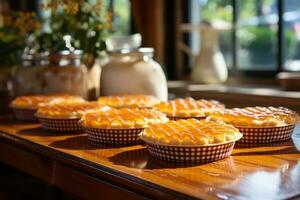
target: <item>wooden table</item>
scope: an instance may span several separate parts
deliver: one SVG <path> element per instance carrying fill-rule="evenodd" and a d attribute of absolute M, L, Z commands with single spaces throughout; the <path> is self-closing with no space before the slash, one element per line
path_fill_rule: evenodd
<path fill-rule="evenodd" d="M 47 181 L 63 189 L 83 197 L 92 199 L 104 197 L 108 199 L 141 199 L 145 198 L 158 199 L 183 199 L 190 198 L 213 199 L 274 199 L 299 198 L 300 192 L 300 128 L 294 132 L 293 140 L 267 145 L 237 145 L 231 157 L 220 161 L 208 164 L 189 164 L 171 163 L 154 159 L 149 156 L 145 147 L 141 145 L 122 147 L 112 147 L 96 145 L 89 142 L 84 134 L 59 135 L 44 131 L 38 124 L 28 124 L 14 121 L 9 118 L 2 116 L 0 120 L 0 161 L 20 169 L 32 175 Z"/>

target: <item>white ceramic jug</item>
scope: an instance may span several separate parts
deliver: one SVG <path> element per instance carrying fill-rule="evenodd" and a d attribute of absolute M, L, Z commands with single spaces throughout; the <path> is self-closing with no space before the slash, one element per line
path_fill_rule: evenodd
<path fill-rule="evenodd" d="M 224 57 L 219 48 L 218 37 L 219 32 L 223 30 L 230 30 L 230 27 L 225 23 L 216 22 L 211 24 L 200 24 L 198 25 L 184 24 L 180 27 L 182 32 L 186 32 L 199 31 L 200 36 L 201 40 L 200 45 L 200 53 L 196 55 L 192 55 L 192 50 L 187 46 L 181 42 L 181 46 L 183 46 L 182 50 L 186 52 L 190 56 L 193 58 L 193 63 L 191 75 L 191 81 L 198 83 L 205 83 L 210 84 L 217 83 L 221 83 L 226 81 L 228 77 L 228 73 L 227 68 Z"/>
<path fill-rule="evenodd" d="M 216 83 L 221 83 L 226 81 L 228 76 L 226 63 L 222 53 L 220 51 L 218 43 L 218 33 L 215 29 L 211 28 L 207 28 L 205 29 L 201 29 L 201 45 L 200 54 L 195 57 L 194 64 L 191 75 L 191 80 L 195 82 L 199 82 L 211 84 Z"/>

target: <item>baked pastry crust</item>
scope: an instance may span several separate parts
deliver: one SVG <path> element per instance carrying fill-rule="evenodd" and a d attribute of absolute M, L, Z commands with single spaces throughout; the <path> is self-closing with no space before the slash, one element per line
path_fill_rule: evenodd
<path fill-rule="evenodd" d="M 98 102 L 102 103 L 108 106 L 118 108 L 124 107 L 133 108 L 150 108 L 154 106 L 155 104 L 159 102 L 159 101 L 156 97 L 149 95 L 123 95 L 119 96 L 106 96 L 98 98 Z"/>
<path fill-rule="evenodd" d="M 246 107 L 244 108 L 238 108 L 228 109 L 221 111 L 214 112 L 210 114 L 209 119 L 216 121 L 220 120 L 233 125 L 237 127 L 273 127 L 291 125 L 297 123 L 299 117 L 296 112 L 284 107 Z"/>
<path fill-rule="evenodd" d="M 148 126 L 152 124 L 168 122 L 168 118 L 162 113 L 158 111 L 150 109 L 137 109 L 123 108 L 119 109 L 113 108 L 108 110 L 102 111 L 92 112 L 85 115 L 83 117 L 81 120 L 82 125 L 90 128 L 111 129 L 124 129 L 139 128 L 143 128 Z"/>
<path fill-rule="evenodd" d="M 158 104 L 157 104 L 153 107 L 166 114 L 167 116 L 172 117 L 204 117 L 208 114 L 207 113 L 226 108 L 223 104 L 218 101 L 214 100 L 207 100 L 203 99 L 197 100 L 194 99 L 189 97 L 190 98 L 178 98 L 174 100 L 171 100 L 167 102 L 162 102 Z"/>
<path fill-rule="evenodd" d="M 36 109 L 41 106 L 51 103 L 68 102 L 81 102 L 85 101 L 82 97 L 69 95 L 34 95 L 30 96 L 20 96 L 14 99 L 10 105 L 11 108 L 31 109 Z"/>
<path fill-rule="evenodd" d="M 235 141 L 241 138 L 242 134 L 240 133 L 238 129 L 231 125 L 226 124 L 222 122 L 214 122 L 206 120 L 186 119 L 188 120 L 184 120 L 170 121 L 166 123 L 162 124 L 154 124 L 147 128 L 140 134 L 140 138 L 145 141 L 148 142 L 161 145 L 180 146 L 201 146 L 218 144 Z"/>
<path fill-rule="evenodd" d="M 92 111 L 99 110 L 105 110 L 110 109 L 109 107 L 105 106 L 102 105 L 97 102 L 66 102 L 60 103 L 62 102 L 58 103 L 54 103 L 39 107 L 37 111 L 36 116 L 41 118 L 62 119 L 79 119 L 85 114 Z"/>

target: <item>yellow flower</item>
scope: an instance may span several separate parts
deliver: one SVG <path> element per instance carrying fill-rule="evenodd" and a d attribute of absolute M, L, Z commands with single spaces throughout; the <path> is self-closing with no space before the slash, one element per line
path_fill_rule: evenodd
<path fill-rule="evenodd" d="M 78 13 L 79 9 L 79 5 L 77 3 L 73 3 L 70 8 L 70 14 L 73 14 L 74 15 Z"/>
<path fill-rule="evenodd" d="M 79 9 L 79 4 L 77 2 L 73 2 L 69 0 L 65 0 L 63 4 L 62 5 L 64 9 L 64 10 L 67 14 L 76 15 L 78 13 Z"/>
<path fill-rule="evenodd" d="M 111 29 L 112 27 L 112 22 L 113 14 L 112 10 L 109 9 L 106 14 L 106 27 L 107 29 Z"/>
<path fill-rule="evenodd" d="M 32 12 L 18 12 L 16 15 L 16 17 L 12 23 L 13 27 L 15 27 L 21 35 L 25 35 L 35 30 L 40 27 L 40 23 L 35 19 L 36 14 Z"/>
<path fill-rule="evenodd" d="M 102 31 L 103 27 L 102 23 L 99 23 L 97 27 L 98 31 Z"/>
<path fill-rule="evenodd" d="M 112 28 L 112 23 L 108 21 L 106 23 L 106 27 L 108 30 Z"/>

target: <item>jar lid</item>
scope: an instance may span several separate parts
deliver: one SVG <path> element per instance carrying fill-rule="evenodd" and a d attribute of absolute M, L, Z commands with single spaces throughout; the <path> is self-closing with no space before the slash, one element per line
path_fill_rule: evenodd
<path fill-rule="evenodd" d="M 26 38 L 26 45 L 21 56 L 21 59 L 24 61 L 30 61 L 34 60 L 38 52 L 39 48 L 38 44 L 35 39 L 32 35 L 31 35 Z"/>
<path fill-rule="evenodd" d="M 80 49 L 76 49 L 72 44 L 72 37 L 69 35 L 64 35 L 63 38 L 63 44 L 59 50 L 57 50 L 57 52 L 52 53 L 51 57 L 51 61 L 55 61 L 54 62 L 58 61 L 62 58 L 67 59 L 77 59 L 82 57 L 83 51 Z"/>
<path fill-rule="evenodd" d="M 110 54 L 115 54 L 113 55 L 120 54 L 124 54 L 122 55 L 131 54 L 140 54 L 144 56 L 154 57 L 153 56 L 154 52 L 154 48 L 148 47 L 141 47 L 143 48 L 131 49 L 121 49 L 119 50 L 107 52 Z"/>
<path fill-rule="evenodd" d="M 53 53 L 59 56 L 73 56 L 77 57 L 82 55 L 83 53 L 84 52 L 80 49 L 76 49 L 72 44 L 72 36 L 70 35 L 64 35 L 62 39 L 63 40 L 60 46 L 56 52 Z"/>
<path fill-rule="evenodd" d="M 59 55 L 66 56 L 73 55 L 77 56 L 81 56 L 83 53 L 83 51 L 79 49 L 77 49 L 73 51 L 66 50 L 62 50 L 58 52 Z"/>
<path fill-rule="evenodd" d="M 26 45 L 23 52 L 21 56 L 22 63 L 26 65 L 27 66 L 36 66 L 36 64 L 42 61 L 47 60 L 50 54 L 49 50 L 44 48 L 43 46 L 38 43 L 37 38 L 32 35 L 29 35 L 26 39 Z"/>
<path fill-rule="evenodd" d="M 119 51 L 123 49 L 136 49 L 140 47 L 141 45 L 142 39 L 141 34 L 137 34 L 139 33 L 131 35 L 113 36 L 109 37 L 106 41 L 106 47 L 108 52 L 112 52 Z"/>

